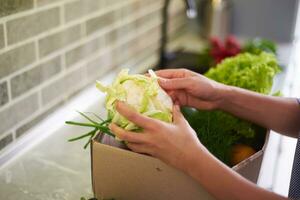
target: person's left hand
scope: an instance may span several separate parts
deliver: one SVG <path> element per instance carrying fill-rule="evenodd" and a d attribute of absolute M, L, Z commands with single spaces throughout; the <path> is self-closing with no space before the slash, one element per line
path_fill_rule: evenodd
<path fill-rule="evenodd" d="M 179 169 L 186 171 L 192 161 L 195 154 L 199 154 L 204 149 L 205 149 L 198 139 L 195 133 L 183 116 L 178 105 L 174 105 L 173 110 L 173 123 L 168 123 L 164 122 L 144 116 L 136 112 L 123 102 L 117 102 L 116 107 L 119 113 L 125 117 L 130 121 L 143 128 L 142 133 L 137 133 L 125 130 L 119 127 L 115 124 L 110 124 L 111 131 L 119 138 L 127 142 L 127 146 L 132 150 L 136 152 L 151 155 L 158 158 L 168 164 Z"/>

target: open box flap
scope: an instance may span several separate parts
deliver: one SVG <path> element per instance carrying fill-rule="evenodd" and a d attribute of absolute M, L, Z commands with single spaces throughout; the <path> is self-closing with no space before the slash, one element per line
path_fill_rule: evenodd
<path fill-rule="evenodd" d="M 234 166 L 233 165 L 232 169 L 237 172 L 241 175 L 254 183 L 257 183 L 262 162 L 264 153 L 266 149 L 268 142 L 270 131 L 271 130 L 268 130 L 265 137 L 265 142 L 261 150 L 258 151 L 254 154 L 253 155 Z"/>

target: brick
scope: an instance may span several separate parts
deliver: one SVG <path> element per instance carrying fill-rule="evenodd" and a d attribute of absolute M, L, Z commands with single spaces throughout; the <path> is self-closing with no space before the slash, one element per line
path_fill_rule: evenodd
<path fill-rule="evenodd" d="M 4 134 L 7 130 L 11 128 L 21 121 L 25 119 L 37 111 L 39 107 L 38 104 L 38 96 L 37 94 L 33 94 L 15 103 L 9 107 L 5 109 L 3 109 L 0 113 L 0 119 L 1 123 L 0 130 L 0 135 Z"/>
<path fill-rule="evenodd" d="M 153 5 L 153 0 L 145 0 L 141 1 L 140 7 L 141 6 L 142 8 L 146 7 L 149 7 Z M 162 0 L 156 0 L 155 3 L 159 2 L 160 1 Z M 171 4 L 172 6 L 172 3 Z"/>
<path fill-rule="evenodd" d="M 60 17 L 59 8 L 54 8 L 43 11 L 37 13 L 11 20 L 11 21 L 7 22 L 7 26 L 8 44 L 13 44 L 35 36 L 39 34 L 47 31 L 56 27 L 60 25 Z"/>
<path fill-rule="evenodd" d="M 94 82 L 95 80 L 103 75 L 113 68 L 113 60 L 112 55 L 110 51 L 108 51 L 103 54 L 95 59 L 91 61 L 87 64 L 87 76 L 90 81 Z"/>
<path fill-rule="evenodd" d="M 125 24 L 117 28 L 117 37 L 120 38 L 125 38 L 123 37 L 129 35 L 133 34 L 136 34 L 137 30 L 136 25 L 134 22 L 132 22 L 128 24 Z"/>
<path fill-rule="evenodd" d="M 9 134 L 3 138 L 1 139 L 0 140 L 0 151 L 6 147 L 13 142 L 13 136 L 11 132 L 10 134 Z"/>
<path fill-rule="evenodd" d="M 0 27 L 0 49 L 4 47 L 5 44 L 4 39 L 4 31 L 3 24 L 1 24 Z"/>
<path fill-rule="evenodd" d="M 86 28 L 87 34 L 91 34 L 95 32 L 105 28 L 112 25 L 115 19 L 114 14 L 115 16 L 115 12 L 113 11 L 111 11 L 107 13 L 97 17 L 91 19 L 86 22 Z"/>
<path fill-rule="evenodd" d="M 141 43 L 145 43 L 145 42 L 144 38 L 148 38 L 151 41 L 155 41 L 159 38 L 161 34 L 160 33 L 161 29 L 160 31 L 160 27 L 159 25 L 157 26 L 152 27 L 145 32 L 141 35 L 140 34 L 139 38 L 141 41 Z"/>
<path fill-rule="evenodd" d="M 118 29 L 114 29 L 105 34 L 105 46 L 107 47 L 113 45 L 118 42 L 121 38 L 124 38 L 124 35 L 123 37 L 119 37 L 118 33 Z"/>
<path fill-rule="evenodd" d="M 0 0 L 0 17 L 6 16 L 12 14 L 23 11 L 33 8 L 33 0 Z"/>
<path fill-rule="evenodd" d="M 108 7 L 111 6 L 116 5 L 114 4 L 119 4 L 124 2 L 124 0 L 104 0 L 104 6 Z"/>
<path fill-rule="evenodd" d="M 143 47 L 144 51 L 139 51 L 136 55 L 137 64 L 138 63 L 142 63 L 148 58 L 152 56 L 153 54 L 158 53 L 158 41 L 153 41 L 153 43 L 149 46 Z"/>
<path fill-rule="evenodd" d="M 45 105 L 58 99 L 61 99 L 69 94 L 82 88 L 86 82 L 86 67 L 82 67 L 72 72 L 59 79 L 50 85 L 49 85 L 42 90 L 42 101 L 43 105 Z"/>
<path fill-rule="evenodd" d="M 11 86 L 12 98 L 13 98 L 17 97 L 31 89 L 39 85 L 48 79 L 59 73 L 61 70 L 61 60 L 60 56 L 50 60 L 35 67 L 34 68 L 24 72 L 24 73 L 17 75 L 11 79 Z"/>
<path fill-rule="evenodd" d="M 48 5 L 48 4 L 55 3 L 61 1 L 61 2 L 64 0 L 37 0 L 37 3 L 36 3 L 38 7 Z"/>
<path fill-rule="evenodd" d="M 81 37 L 81 27 L 80 25 L 76 25 L 57 33 L 47 36 L 39 41 L 39 45 L 40 57 L 43 57 L 48 55 L 74 42 L 79 40 Z"/>
<path fill-rule="evenodd" d="M 3 82 L 1 83 L 0 84 L 0 107 L 4 105 L 9 101 L 8 92 L 7 82 Z"/>
<path fill-rule="evenodd" d="M 132 15 L 132 13 L 134 13 L 138 11 L 139 9 L 140 1 L 136 1 L 132 3 L 130 3 L 120 8 L 120 10 L 118 12 L 119 16 L 123 18 L 121 19 L 124 19 Z"/>
<path fill-rule="evenodd" d="M 128 58 L 134 57 L 134 59 L 137 52 L 137 47 L 139 46 L 135 45 L 138 43 L 138 38 L 135 38 L 123 44 L 119 47 L 118 46 L 118 50 L 119 52 L 123 52 L 123 57 Z"/>
<path fill-rule="evenodd" d="M 137 27 L 139 28 L 143 27 L 147 27 L 151 25 L 152 24 L 156 24 L 156 23 L 158 24 L 161 20 L 161 9 L 157 9 L 159 10 L 155 10 L 139 18 L 135 21 Z"/>
<path fill-rule="evenodd" d="M 0 78 L 2 78 L 18 70 L 27 65 L 32 63 L 36 60 L 34 43 L 29 43 L 16 48 L 4 53 L 0 54 Z"/>
<path fill-rule="evenodd" d="M 117 66 L 122 65 L 125 61 L 129 59 L 129 56 L 132 51 L 135 47 L 135 39 L 128 41 L 125 43 L 124 43 L 113 50 L 112 54 L 114 55 L 118 55 L 117 58 L 114 58 L 114 65 Z M 135 59 L 135 55 L 130 55 L 133 57 L 133 61 Z"/>
<path fill-rule="evenodd" d="M 22 125 L 18 128 L 17 127 L 16 133 L 16 137 L 18 138 L 23 135 L 29 130 L 33 128 L 35 126 L 40 122 L 46 118 L 47 116 L 53 112 L 59 107 L 63 104 L 63 102 L 59 102 L 39 115 L 30 121 Z"/>
<path fill-rule="evenodd" d="M 66 63 L 67 67 L 69 67 L 80 61 L 90 55 L 103 48 L 104 44 L 104 36 L 101 36 L 101 37 L 94 39 L 69 51 L 66 54 Z"/>
<path fill-rule="evenodd" d="M 65 20 L 68 22 L 85 16 L 97 11 L 99 12 L 100 11 L 102 6 L 103 0 L 79 0 L 77 1 L 71 2 L 65 5 Z"/>

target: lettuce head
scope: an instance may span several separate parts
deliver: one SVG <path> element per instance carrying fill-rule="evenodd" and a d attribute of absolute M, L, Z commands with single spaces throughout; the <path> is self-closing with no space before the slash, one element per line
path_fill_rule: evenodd
<path fill-rule="evenodd" d="M 116 109 L 116 104 L 117 100 L 125 102 L 139 113 L 143 115 L 163 121 L 168 122 L 172 122 L 172 107 L 173 105 L 172 100 L 169 96 L 158 84 L 157 77 L 153 71 L 149 70 L 150 77 L 148 76 L 137 74 L 130 75 L 128 69 L 123 69 L 119 74 L 111 85 L 105 86 L 98 82 L 97 81 L 96 87 L 101 91 L 107 94 L 105 104 L 108 114 L 108 119 L 126 130 L 138 131 L 141 128 L 129 121 L 124 117 L 120 115 Z"/>

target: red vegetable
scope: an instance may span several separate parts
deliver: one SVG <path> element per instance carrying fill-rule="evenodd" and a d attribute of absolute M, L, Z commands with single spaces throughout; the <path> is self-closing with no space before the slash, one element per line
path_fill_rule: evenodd
<path fill-rule="evenodd" d="M 219 39 L 215 37 L 211 38 L 210 41 L 211 48 L 209 53 L 214 59 L 215 63 L 217 63 L 221 62 L 224 58 L 229 57 L 235 56 L 241 52 L 241 47 L 239 43 L 235 37 L 233 36 L 228 36 L 223 44 L 220 39 Z"/>

